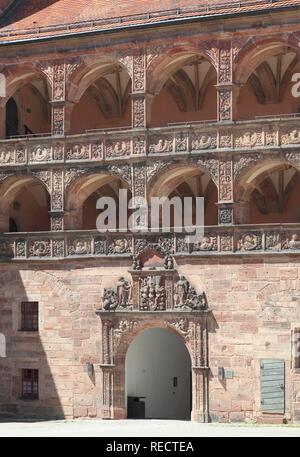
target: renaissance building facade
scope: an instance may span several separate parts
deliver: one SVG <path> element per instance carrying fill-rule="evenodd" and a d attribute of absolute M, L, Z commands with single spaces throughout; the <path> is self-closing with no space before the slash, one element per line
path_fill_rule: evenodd
<path fill-rule="evenodd" d="M 194 0 L 188 8 L 183 0 L 117 2 L 117 7 L 106 1 L 38 0 L 0 1 L 0 268 L 0 417 L 122 419 L 128 417 L 185 419 L 198 421 L 297 422 L 300 418 L 300 92 L 300 2 L 291 0 L 222 2 Z M 160 197 L 204 197 L 205 229 L 204 237 L 191 243 L 183 233 L 118 230 L 101 234 L 96 228 L 98 198 L 113 197 L 118 208 L 118 191 L 128 189 L 128 199 Z"/>

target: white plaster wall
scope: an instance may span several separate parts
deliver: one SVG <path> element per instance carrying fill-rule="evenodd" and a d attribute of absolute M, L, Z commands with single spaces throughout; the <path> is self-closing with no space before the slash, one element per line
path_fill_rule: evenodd
<path fill-rule="evenodd" d="M 126 380 L 127 396 L 139 396 L 146 397 L 146 418 L 169 419 L 190 419 L 191 403 L 190 395 L 191 389 L 190 385 L 191 367 L 190 357 L 184 344 L 178 336 L 172 332 L 165 329 L 149 329 L 144 331 L 135 338 L 128 350 L 126 357 Z M 178 386 L 174 388 L 173 383 L 173 377 L 178 377 Z"/>

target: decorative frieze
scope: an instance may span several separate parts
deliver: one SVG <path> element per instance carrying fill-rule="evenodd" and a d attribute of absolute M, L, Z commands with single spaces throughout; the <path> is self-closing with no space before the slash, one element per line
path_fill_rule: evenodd
<path fill-rule="evenodd" d="M 119 238 L 112 240 L 111 241 L 108 247 L 108 252 L 110 255 L 131 254 L 132 254 L 132 240 L 124 237 L 125 238 Z"/>
<path fill-rule="evenodd" d="M 152 154 L 170 153 L 173 152 L 173 135 L 166 136 L 158 135 L 151 138 L 150 137 L 149 144 L 149 153 Z"/>
<path fill-rule="evenodd" d="M 254 130 L 254 129 L 246 130 L 236 131 L 235 134 L 235 148 L 238 149 L 260 147 L 264 145 L 263 136 L 263 131 L 258 129 Z"/>
<path fill-rule="evenodd" d="M 48 162 L 52 160 L 52 149 L 51 145 L 44 144 L 41 144 L 37 145 L 32 145 L 29 149 L 29 162 L 33 163 Z"/>
<path fill-rule="evenodd" d="M 191 152 L 195 152 L 210 149 L 216 149 L 217 147 L 217 140 L 218 136 L 217 131 L 205 132 L 198 131 L 194 131 L 191 135 L 190 140 L 190 146 Z"/>
<path fill-rule="evenodd" d="M 87 163 L 93 162 L 118 161 L 123 158 L 134 160 L 138 156 L 156 156 L 160 159 L 166 156 L 190 155 L 201 155 L 205 152 L 209 153 L 221 150 L 225 152 L 240 152 L 244 155 L 249 155 L 249 149 L 254 154 L 259 151 L 272 149 L 272 153 L 287 153 L 297 155 L 297 149 L 300 145 L 300 129 L 286 120 L 275 120 L 262 123 L 255 122 L 243 123 L 237 123 L 231 126 L 219 124 L 189 127 L 173 127 L 150 129 L 146 132 L 134 131 L 109 131 L 105 134 L 84 134 L 81 138 L 69 136 L 60 140 L 47 137 L 43 139 L 28 138 L 25 144 L 24 139 L 16 141 L 0 141 L 0 167 L 42 164 L 49 166 L 58 162 Z"/>
<path fill-rule="evenodd" d="M 300 229 L 293 224 L 278 225 L 256 226 L 231 225 L 227 222 L 226 227 L 218 226 L 205 230 L 204 236 L 200 240 L 190 243 L 184 235 L 178 234 L 168 237 L 150 235 L 128 234 L 123 237 L 109 234 L 101 235 L 97 232 L 87 231 L 84 236 L 80 233 L 66 232 L 60 235 L 58 227 L 53 233 L 45 232 L 45 235 L 32 233 L 19 238 L 11 234 L 1 236 L 0 241 L 2 246 L 7 246 L 9 257 L 27 260 L 36 257 L 46 258 L 79 256 L 84 257 L 106 257 L 118 259 L 122 256 L 126 258 L 130 257 L 134 265 L 139 265 L 133 270 L 138 272 L 143 266 L 139 259 L 154 251 L 159 253 L 163 260 L 164 270 L 171 271 L 166 266 L 168 257 L 185 256 L 212 256 L 222 254 L 232 255 L 236 253 L 246 255 L 263 252 L 283 254 L 287 252 L 291 253 L 300 251 Z M 2 250 L 6 253 L 6 248 Z"/>
<path fill-rule="evenodd" d="M 71 256 L 84 256 L 89 255 L 92 253 L 91 242 L 91 238 L 81 237 L 80 238 L 76 238 L 68 240 L 68 255 Z"/>
<path fill-rule="evenodd" d="M 108 141 L 106 145 L 106 156 L 108 159 L 113 158 L 117 158 L 129 156 L 131 155 L 132 146 L 131 139 L 118 139 L 114 141 Z"/>

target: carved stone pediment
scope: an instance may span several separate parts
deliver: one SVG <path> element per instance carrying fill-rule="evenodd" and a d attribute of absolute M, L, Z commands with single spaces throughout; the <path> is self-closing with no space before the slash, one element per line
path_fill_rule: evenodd
<path fill-rule="evenodd" d="M 113 288 L 104 288 L 102 298 L 102 311 L 113 312 L 119 311 L 158 312 L 165 312 L 169 311 L 178 312 L 188 311 L 193 312 L 201 312 L 209 310 L 205 293 L 198 293 L 196 290 L 184 276 L 179 276 L 177 272 L 174 268 L 174 260 L 171 255 L 167 255 L 162 259 L 153 254 L 154 259 L 159 259 L 159 265 L 144 266 L 138 255 L 133 258 L 133 264 L 132 269 L 128 271 L 132 279 L 127 279 L 120 277 Z"/>

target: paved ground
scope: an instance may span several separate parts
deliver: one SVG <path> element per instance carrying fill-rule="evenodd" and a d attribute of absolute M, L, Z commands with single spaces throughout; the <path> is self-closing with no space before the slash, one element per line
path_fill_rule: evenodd
<path fill-rule="evenodd" d="M 10 422 L 0 422 L 0 437 L 69 437 L 154 437 L 189 437 L 198 436 L 202 437 L 209 436 L 235 436 L 241 436 L 245 437 L 250 436 L 293 436 L 300 437 L 300 426 L 264 426 L 207 424 L 203 424 L 181 421 L 171 421 L 149 420 L 132 421 L 128 420 L 120 421 L 111 421 L 91 420 L 89 421 L 77 420 L 74 421 L 21 422 L 16 423 Z"/>

